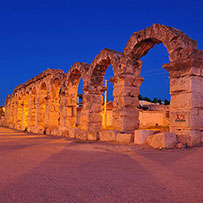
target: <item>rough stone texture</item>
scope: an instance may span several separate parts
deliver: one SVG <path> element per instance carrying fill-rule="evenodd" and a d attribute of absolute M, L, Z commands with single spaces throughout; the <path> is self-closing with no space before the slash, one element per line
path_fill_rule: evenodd
<path fill-rule="evenodd" d="M 177 133 L 179 137 L 189 145 L 194 145 L 200 143 L 200 130 L 202 130 L 203 120 L 203 51 L 197 49 L 196 41 L 191 39 L 185 34 L 177 29 L 163 25 L 157 24 L 153 24 L 152 26 L 133 34 L 128 41 L 123 53 L 108 49 L 103 49 L 95 58 L 91 64 L 77 62 L 72 65 L 67 74 L 60 70 L 49 69 L 15 88 L 12 95 L 7 96 L 5 110 L 6 126 L 12 126 L 17 129 L 21 130 L 26 129 L 30 132 L 42 133 L 47 131 L 53 134 L 62 135 L 67 133 L 67 128 L 79 130 L 68 130 L 68 136 L 77 137 L 80 139 L 88 139 L 88 132 L 90 136 L 89 139 L 93 139 L 90 132 L 99 133 L 103 129 L 102 122 L 102 94 L 106 89 L 102 84 L 105 72 L 111 64 L 113 68 L 114 75 L 110 80 L 114 86 L 113 93 L 114 97 L 112 117 L 112 129 L 122 133 L 132 133 L 140 127 L 139 121 L 138 102 L 139 89 L 144 79 L 140 75 L 142 64 L 141 57 L 147 54 L 150 49 L 156 44 L 163 43 L 168 51 L 170 63 L 162 65 L 169 72 L 170 82 L 171 103 L 170 108 L 170 133 Z M 84 93 L 83 102 L 83 106 L 80 116 L 81 123 L 77 127 L 77 98 L 78 86 L 81 76 L 83 79 L 83 89 Z"/>
<path fill-rule="evenodd" d="M 104 131 L 100 131 L 99 134 L 99 140 L 102 141 L 116 141 L 116 137 L 117 131 L 113 130 L 102 130 Z"/>
<path fill-rule="evenodd" d="M 178 149 L 186 148 L 188 146 L 184 143 L 178 143 L 177 146 Z"/>
<path fill-rule="evenodd" d="M 76 139 L 84 140 L 88 140 L 88 136 L 87 131 L 81 130 L 77 130 L 76 135 Z"/>
<path fill-rule="evenodd" d="M 157 24 L 153 24 L 153 26 L 147 28 L 133 34 L 127 43 L 127 45 L 125 49 L 124 50 L 124 54 L 127 55 L 132 55 L 138 59 L 147 54 L 150 49 L 156 44 L 158 44 L 163 43 L 167 49 L 169 54 L 170 61 L 175 61 L 183 57 L 187 58 L 190 53 L 186 54 L 186 56 L 182 54 L 173 54 L 171 53 L 178 51 L 176 50 L 189 49 L 197 49 L 197 42 L 191 39 L 185 34 L 179 30 L 168 26 Z"/>
<path fill-rule="evenodd" d="M 119 142 L 124 143 L 128 143 L 133 142 L 133 134 L 121 133 L 117 133 L 116 137 L 116 141 Z"/>
<path fill-rule="evenodd" d="M 97 132 L 88 132 L 88 140 L 93 141 L 99 140 L 99 133 Z"/>
<path fill-rule="evenodd" d="M 147 137 L 147 143 L 154 148 L 175 148 L 177 144 L 177 139 L 175 134 L 171 133 L 157 133 L 159 134 L 155 134 Z"/>
<path fill-rule="evenodd" d="M 201 138 L 201 143 L 203 143 L 203 130 L 199 132 L 202 134 L 200 134 Z"/>
<path fill-rule="evenodd" d="M 178 133 L 176 133 L 178 141 L 179 142 L 185 143 L 189 146 L 193 146 L 199 144 L 201 140 L 200 133 L 202 131 L 196 130 L 184 130 L 186 131 L 182 131 Z"/>
<path fill-rule="evenodd" d="M 147 143 L 147 137 L 152 135 L 156 133 L 157 133 L 157 131 L 147 130 L 135 130 L 134 133 L 134 143 L 137 144 L 143 144 Z"/>

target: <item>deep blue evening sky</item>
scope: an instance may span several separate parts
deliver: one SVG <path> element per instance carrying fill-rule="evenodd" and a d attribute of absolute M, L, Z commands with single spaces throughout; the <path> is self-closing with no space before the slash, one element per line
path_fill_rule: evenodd
<path fill-rule="evenodd" d="M 158 23 L 163 24 L 177 28 L 184 32 L 190 37 L 197 41 L 199 49 L 203 49 L 203 1 L 172 0 L 170 1 L 164 0 L 160 1 L 152 0 L 139 1 L 133 0 L 117 1 L 105 0 L 84 1 L 40 0 L 0 0 L 0 45 L 0 68 L 1 72 L 0 89 L 0 105 L 3 105 L 7 95 L 11 93 L 16 86 L 35 76 L 39 73 L 48 68 L 59 68 L 67 72 L 72 64 L 77 61 L 90 63 L 99 52 L 104 48 L 110 48 L 118 51 L 122 51 L 133 32 L 135 32 L 150 26 L 154 23 Z M 142 75 L 146 76 L 141 89 L 141 95 L 153 98 L 153 96 L 164 98 L 169 98 L 169 86 L 168 73 L 160 65 L 168 62 L 168 55 L 164 45 L 156 45 L 146 56 L 142 58 L 143 64 Z M 108 69 L 107 79 L 112 73 Z"/>

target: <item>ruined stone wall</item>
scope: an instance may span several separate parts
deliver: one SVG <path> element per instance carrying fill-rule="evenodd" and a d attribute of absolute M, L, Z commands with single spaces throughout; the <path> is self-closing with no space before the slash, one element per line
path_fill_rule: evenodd
<path fill-rule="evenodd" d="M 47 69 L 47 70 L 41 73 L 35 77 L 20 85 L 15 88 L 12 94 L 7 97 L 6 104 L 6 114 L 7 126 L 13 128 L 20 130 L 26 130 L 30 132 L 41 133 L 45 133 L 45 131 L 48 131 L 54 127 L 59 128 L 58 122 L 59 116 L 59 94 L 61 83 L 66 75 L 62 70 Z"/>
<path fill-rule="evenodd" d="M 109 49 L 105 49 L 100 52 L 90 64 L 76 62 L 69 70 L 67 74 L 60 70 L 55 70 L 49 69 L 23 84 L 16 87 L 12 95 L 9 95 L 6 101 L 6 114 L 7 126 L 18 129 L 41 133 L 68 136 L 74 138 L 89 140 L 103 140 L 132 141 L 135 130 L 139 128 L 139 112 L 137 108 L 138 102 L 139 89 L 144 79 L 140 75 L 142 64 L 141 57 L 147 54 L 150 49 L 156 44 L 163 43 L 168 51 L 170 62 L 162 67 L 169 71 L 170 81 L 171 104 L 170 107 L 170 132 L 177 134 L 179 142 L 184 142 L 190 145 L 199 144 L 203 129 L 203 51 L 197 49 L 197 43 L 178 29 L 158 24 L 152 26 L 133 34 L 128 41 L 123 53 Z M 102 93 L 106 90 L 102 83 L 105 72 L 111 64 L 113 68 L 114 75 L 110 80 L 114 86 L 113 96 L 114 96 L 112 115 L 112 130 L 106 130 L 102 125 Z M 80 113 L 80 124 L 77 123 L 77 94 L 79 82 L 82 76 L 84 84 L 83 87 L 84 94 L 83 99 L 83 107 Z"/>
<path fill-rule="evenodd" d="M 155 128 L 161 129 L 162 128 L 169 128 L 169 124 L 170 124 L 169 118 L 167 118 L 167 114 L 166 111 L 139 111 L 139 114 L 140 128 L 144 129 Z"/>

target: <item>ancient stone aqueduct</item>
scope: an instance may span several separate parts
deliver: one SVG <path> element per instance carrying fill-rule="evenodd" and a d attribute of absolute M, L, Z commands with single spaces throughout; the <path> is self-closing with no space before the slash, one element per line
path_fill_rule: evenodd
<path fill-rule="evenodd" d="M 6 126 L 20 130 L 27 130 L 28 132 L 41 133 L 73 137 L 89 140 L 97 140 L 103 137 L 109 137 L 109 140 L 126 140 L 131 139 L 135 130 L 139 128 L 138 103 L 139 88 L 144 79 L 140 75 L 142 64 L 141 57 L 147 54 L 150 49 L 156 44 L 163 43 L 167 49 L 169 56 L 170 63 L 162 65 L 169 72 L 171 101 L 170 108 L 170 132 L 175 133 L 179 142 L 185 142 L 189 145 L 193 145 L 198 144 L 203 133 L 203 51 L 197 49 L 196 41 L 192 40 L 185 34 L 177 29 L 159 24 L 152 24 L 154 25 L 133 34 L 128 41 L 123 53 L 107 49 L 102 50 L 90 64 L 77 62 L 71 66 L 67 74 L 60 70 L 49 69 L 15 88 L 12 94 L 7 97 L 6 102 Z M 114 76 L 111 80 L 114 86 L 113 97 L 114 95 L 113 108 L 113 130 L 102 130 L 102 119 L 101 115 L 102 103 L 102 94 L 105 90 L 102 83 L 105 72 L 111 64 L 113 68 Z M 82 76 L 84 83 L 83 88 L 84 94 L 80 125 L 76 126 L 77 109 L 77 105 L 76 101 L 79 81 Z"/>

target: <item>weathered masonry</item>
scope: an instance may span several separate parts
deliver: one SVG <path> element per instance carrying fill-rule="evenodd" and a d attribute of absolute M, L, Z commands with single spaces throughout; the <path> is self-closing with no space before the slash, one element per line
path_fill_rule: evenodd
<path fill-rule="evenodd" d="M 139 113 L 137 108 L 138 102 L 139 89 L 144 79 L 140 75 L 142 64 L 141 57 L 147 54 L 150 49 L 156 44 L 163 43 L 168 51 L 170 63 L 162 65 L 169 72 L 171 101 L 170 110 L 170 132 L 176 134 L 179 142 L 184 142 L 190 145 L 198 144 L 203 133 L 203 51 L 197 49 L 196 41 L 192 40 L 185 34 L 177 29 L 159 24 L 152 24 L 154 25 L 133 34 L 128 41 L 123 53 L 107 49 L 102 50 L 90 64 L 76 62 L 69 70 L 67 74 L 60 70 L 55 70 L 49 69 L 23 84 L 16 87 L 12 94 L 7 97 L 6 102 L 6 118 L 8 127 L 22 130 L 26 129 L 31 132 L 68 136 L 74 138 L 94 140 L 116 140 L 133 141 L 133 135 L 135 130 L 139 129 Z M 112 115 L 112 123 L 113 129 L 107 130 L 102 128 L 102 94 L 105 90 L 102 83 L 105 72 L 111 64 L 113 68 L 114 75 L 111 81 L 114 85 L 113 97 L 114 96 Z M 84 93 L 83 106 L 80 115 L 80 125 L 77 125 L 77 100 L 78 84 L 82 76 L 84 82 L 83 89 Z"/>

